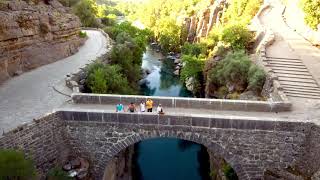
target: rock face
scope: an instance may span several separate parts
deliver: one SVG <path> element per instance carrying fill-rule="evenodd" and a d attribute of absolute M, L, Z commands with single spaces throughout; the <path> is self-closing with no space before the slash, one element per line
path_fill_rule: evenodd
<path fill-rule="evenodd" d="M 190 42 L 194 42 L 198 41 L 201 37 L 207 37 L 210 31 L 214 26 L 219 24 L 219 20 L 222 15 L 223 11 L 227 4 L 227 0 L 215 0 L 217 1 L 212 0 L 206 9 L 205 9 L 190 17 L 186 18 L 185 19 L 184 25 L 187 30 L 188 34 L 187 39 Z"/>
<path fill-rule="evenodd" d="M 81 46 L 85 39 L 79 38 L 79 33 L 81 24 L 78 18 L 69 11 L 71 10 L 63 6 L 56 0 L 52 0 L 46 3 L 42 0 L 25 2 L 20 0 L 0 1 L 0 83 L 13 76 L 37 67 L 43 65 L 48 64 L 73 54 L 77 51 L 79 46 Z"/>

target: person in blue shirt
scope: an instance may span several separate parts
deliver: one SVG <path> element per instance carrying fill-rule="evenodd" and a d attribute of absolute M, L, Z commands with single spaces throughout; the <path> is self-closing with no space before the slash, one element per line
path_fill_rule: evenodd
<path fill-rule="evenodd" d="M 124 106 L 120 103 L 116 105 L 116 112 L 124 112 Z"/>

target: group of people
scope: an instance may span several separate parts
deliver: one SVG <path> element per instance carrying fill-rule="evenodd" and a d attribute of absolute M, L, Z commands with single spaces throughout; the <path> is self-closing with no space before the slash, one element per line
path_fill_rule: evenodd
<path fill-rule="evenodd" d="M 153 110 L 153 102 L 149 97 L 146 102 L 142 101 L 141 102 L 139 106 L 140 113 L 141 112 L 152 112 Z M 137 112 L 136 105 L 132 102 L 128 105 L 127 112 Z M 123 104 L 120 103 L 116 105 L 116 112 L 126 112 L 125 108 L 124 108 Z M 159 104 L 156 110 L 158 114 L 164 114 L 164 112 L 161 104 Z"/>

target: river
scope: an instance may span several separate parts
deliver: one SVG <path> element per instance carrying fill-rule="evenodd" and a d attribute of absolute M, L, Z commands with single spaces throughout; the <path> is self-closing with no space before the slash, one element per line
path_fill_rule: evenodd
<path fill-rule="evenodd" d="M 209 179 L 209 157 L 205 147 L 201 145 L 188 141 L 171 138 L 158 138 L 140 142 L 135 145 L 134 150 L 135 149 L 133 169 L 133 175 L 135 180 L 202 180 Z M 148 82 L 147 85 L 142 88 L 143 94 L 150 96 L 168 96 L 183 97 L 192 95 L 184 86 L 181 82 L 178 77 L 173 74 L 174 68 L 174 64 L 172 60 L 164 59 L 166 60 L 159 61 L 159 59 L 163 59 L 163 56 L 149 48 L 144 55 L 143 58 L 142 68 L 150 71 L 146 78 Z"/>

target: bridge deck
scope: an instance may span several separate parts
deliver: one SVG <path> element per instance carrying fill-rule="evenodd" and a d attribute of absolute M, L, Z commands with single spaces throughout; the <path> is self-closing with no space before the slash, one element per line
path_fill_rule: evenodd
<path fill-rule="evenodd" d="M 307 113 L 298 111 L 288 112 L 281 112 L 277 113 L 273 112 L 256 112 L 234 111 L 226 111 L 203 109 L 177 108 L 169 108 L 163 107 L 165 114 L 168 115 L 192 116 L 197 117 L 206 117 L 210 116 L 215 117 L 217 116 L 233 118 L 240 118 L 240 119 L 244 118 L 248 120 L 252 119 L 257 120 L 280 121 L 303 122 L 313 122 L 320 125 L 320 119 L 317 111 L 313 111 L 314 113 L 311 112 Z M 108 113 L 115 112 L 115 105 L 110 105 L 88 104 L 74 104 L 70 103 L 63 106 L 55 110 L 61 110 L 87 112 L 97 111 L 98 112 L 104 112 Z M 139 113 L 144 113 L 148 114 L 148 112 L 136 112 Z M 152 112 L 152 114 L 156 114 L 156 112 Z M 139 111 L 139 108 L 136 109 Z"/>

